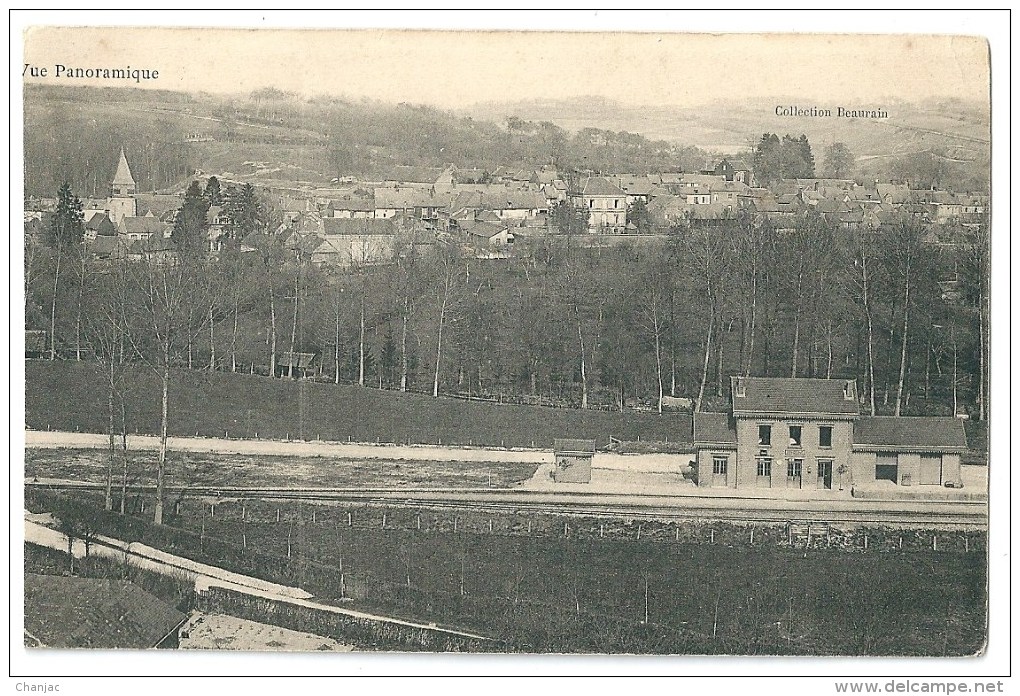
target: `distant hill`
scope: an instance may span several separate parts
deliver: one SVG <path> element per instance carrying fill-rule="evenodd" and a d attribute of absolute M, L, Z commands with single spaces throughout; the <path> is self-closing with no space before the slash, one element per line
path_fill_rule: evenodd
<path fill-rule="evenodd" d="M 475 167 L 491 171 L 500 166 L 530 168 L 546 165 L 595 171 L 635 173 L 700 169 L 718 153 L 744 156 L 765 131 L 808 135 L 820 175 L 825 145 L 844 141 L 857 156 L 858 176 L 888 178 L 903 168 L 901 159 L 934 153 L 954 167 L 952 181 L 962 188 L 986 188 L 989 169 L 989 113 L 983 106 L 954 100 L 866 105 L 886 109 L 890 118 L 879 120 L 776 116 L 776 105 L 796 105 L 796 100 L 726 100 L 698 106 L 635 106 L 596 96 L 480 104 L 457 113 L 428 106 L 321 97 L 309 99 L 273 89 L 237 96 L 141 90 L 28 85 L 25 94 L 25 178 L 27 195 L 50 196 L 64 180 L 81 196 L 104 196 L 121 146 L 125 148 L 140 191 L 180 190 L 197 171 L 261 185 L 320 185 L 341 174 L 365 175 L 400 167 Z"/>
<path fill-rule="evenodd" d="M 914 154 L 934 151 L 963 167 L 970 176 L 987 176 L 989 165 L 990 113 L 986 105 L 954 99 L 930 100 L 918 103 L 898 100 L 872 104 L 817 104 L 790 97 L 763 99 L 728 99 L 697 106 L 629 106 L 597 97 L 583 97 L 574 99 L 513 101 L 479 104 L 463 110 L 470 116 L 501 122 L 512 116 L 531 121 L 550 121 L 571 132 L 586 128 L 625 130 L 705 150 L 746 155 L 763 132 L 806 134 L 813 146 L 817 165 L 821 166 L 824 147 L 834 142 L 843 142 L 857 155 L 860 174 L 885 174 L 892 160 Z M 776 116 L 776 106 L 824 107 L 832 111 L 833 117 L 823 118 Z M 848 108 L 880 108 L 889 113 L 888 119 L 850 119 L 835 117 L 837 106 Z"/>

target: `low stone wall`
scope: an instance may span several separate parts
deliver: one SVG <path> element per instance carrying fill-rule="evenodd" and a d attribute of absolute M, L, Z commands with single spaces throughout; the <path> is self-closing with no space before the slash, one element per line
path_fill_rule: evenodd
<path fill-rule="evenodd" d="M 363 650 L 419 651 L 434 652 L 497 652 L 501 650 L 501 643 L 444 629 L 366 615 L 321 607 L 235 591 L 220 586 L 208 586 L 198 592 L 198 609 L 208 613 L 218 613 L 331 638 L 345 644 L 352 644 Z"/>
<path fill-rule="evenodd" d="M 673 473 L 680 474 L 689 470 L 694 459 L 694 454 L 649 453 L 624 454 L 597 452 L 592 463 L 592 468 L 647 473 Z"/>

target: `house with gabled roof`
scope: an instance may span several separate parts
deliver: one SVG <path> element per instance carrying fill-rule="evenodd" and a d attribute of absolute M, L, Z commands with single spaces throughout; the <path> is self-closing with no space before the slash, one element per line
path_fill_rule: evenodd
<path fill-rule="evenodd" d="M 438 220 L 443 212 L 449 214 L 449 202 L 438 196 L 433 188 L 427 188 L 404 186 L 395 187 L 379 187 L 374 190 L 375 218 L 390 218 L 405 215 L 424 220 Z"/>
<path fill-rule="evenodd" d="M 324 218 L 373 218 L 375 214 L 375 201 L 373 195 L 362 196 L 352 195 L 346 195 L 338 199 L 330 199 L 325 208 L 324 213 Z"/>
<path fill-rule="evenodd" d="M 117 227 L 106 213 L 101 213 L 92 216 L 85 224 L 84 240 L 90 242 L 95 240 L 97 236 L 103 236 L 112 237 L 117 235 Z"/>
<path fill-rule="evenodd" d="M 142 217 L 130 216 L 121 218 L 119 222 L 119 234 L 123 236 L 130 241 L 143 241 L 155 237 L 159 237 L 165 233 L 169 236 L 169 225 L 161 221 L 157 218 L 148 216 Z"/>
<path fill-rule="evenodd" d="M 743 160 L 736 159 L 732 161 L 724 157 L 715 167 L 712 171 L 713 175 L 723 176 L 727 182 L 737 182 L 742 183 L 748 186 L 753 186 L 753 172 L 750 166 Z"/>
<path fill-rule="evenodd" d="M 353 218 L 327 218 L 322 219 L 324 236 L 310 253 L 310 262 L 316 265 L 326 265 L 344 268 L 355 266 L 376 265 L 392 262 L 395 256 L 397 229 L 393 219 Z"/>
<path fill-rule="evenodd" d="M 732 408 L 729 413 L 696 413 L 694 417 L 695 468 L 698 486 L 740 488 L 822 489 L 848 490 L 879 485 L 961 487 L 960 456 L 967 446 L 963 423 L 956 418 L 861 416 L 856 380 L 789 378 L 731 377 Z"/>
<path fill-rule="evenodd" d="M 605 233 L 618 234 L 626 232 L 627 216 L 627 195 L 625 191 L 605 177 L 589 177 L 582 182 L 577 190 L 570 192 L 569 196 L 572 206 L 588 211 L 588 228 L 590 233 Z"/>

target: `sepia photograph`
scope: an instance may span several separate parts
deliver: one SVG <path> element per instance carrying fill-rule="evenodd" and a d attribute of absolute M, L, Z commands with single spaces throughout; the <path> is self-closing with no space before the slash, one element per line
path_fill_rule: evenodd
<path fill-rule="evenodd" d="M 171 653 L 287 653 L 304 662 L 335 653 L 530 655 L 947 658 L 962 670 L 989 651 L 990 592 L 989 496 L 993 483 L 989 425 L 1006 432 L 1005 412 L 992 410 L 992 331 L 1005 329 L 1005 294 L 992 293 L 991 47 L 983 35 L 572 30 L 491 31 L 396 27 L 251 26 L 231 25 L 162 26 L 136 12 L 132 26 L 30 20 L 21 30 L 23 57 L 17 94 L 23 181 L 12 183 L 12 219 L 23 206 L 23 246 L 12 240 L 12 372 L 21 371 L 18 315 L 24 318 L 23 424 L 20 380 L 11 390 L 12 503 L 12 600 L 23 612 L 10 634 L 34 664 L 114 650 L 158 652 L 160 673 L 177 673 Z"/>

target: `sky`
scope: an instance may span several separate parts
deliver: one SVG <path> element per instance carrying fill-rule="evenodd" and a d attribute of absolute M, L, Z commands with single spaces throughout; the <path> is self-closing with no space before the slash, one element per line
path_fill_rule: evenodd
<path fill-rule="evenodd" d="M 211 13 L 197 18 L 199 24 L 258 25 L 259 29 L 174 28 L 138 25 L 197 23 L 195 14 L 107 14 L 87 13 L 88 25 L 130 20 L 136 27 L 67 26 L 82 16 L 41 14 L 26 17 L 24 62 L 50 67 L 50 76 L 26 81 L 65 84 L 112 85 L 109 80 L 57 79 L 51 66 L 148 68 L 160 71 L 159 80 L 132 86 L 221 93 L 246 92 L 269 86 L 308 95 L 320 94 L 428 104 L 457 109 L 482 102 L 598 95 L 631 105 L 691 105 L 720 99 L 794 97 L 800 105 L 882 106 L 892 98 L 911 100 L 944 96 L 988 100 L 988 45 L 978 36 L 790 34 L 781 35 L 678 33 L 733 26 L 747 31 L 747 22 L 700 22 L 687 13 L 524 13 L 484 14 L 318 14 L 264 15 Z M 779 12 L 752 23 L 754 28 L 775 30 L 845 31 L 877 24 L 849 21 L 775 22 Z M 384 26 L 398 27 L 571 29 L 567 32 L 504 31 L 298 30 L 278 26 Z M 966 21 L 948 25 L 966 32 Z"/>

